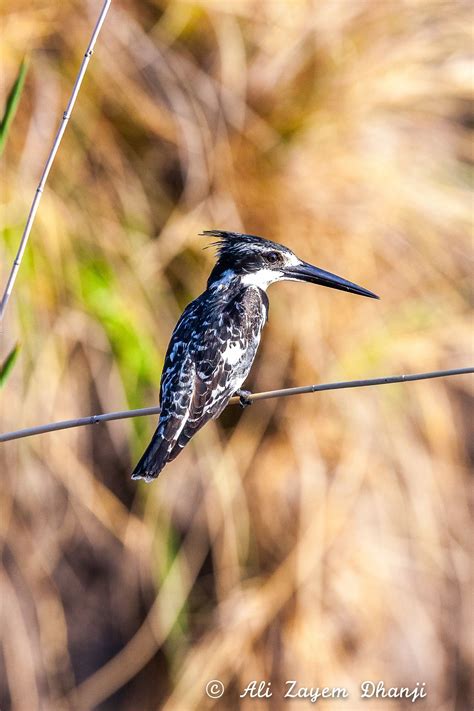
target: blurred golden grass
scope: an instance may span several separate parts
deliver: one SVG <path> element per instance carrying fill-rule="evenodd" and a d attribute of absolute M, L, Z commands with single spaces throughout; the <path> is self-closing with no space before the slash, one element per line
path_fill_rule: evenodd
<path fill-rule="evenodd" d="M 328 290 L 282 284 L 271 290 L 270 320 L 248 387 L 261 390 L 319 381 L 461 366 L 473 359 L 468 307 L 473 207 L 468 193 L 472 170 L 472 70 L 468 62 L 473 9 L 466 2 L 338 0 L 334 2 L 128 2 L 114 2 L 49 181 L 6 319 L 0 357 L 19 339 L 23 349 L 3 393 L 2 430 L 95 412 L 155 404 L 163 356 L 172 328 L 184 305 L 202 290 L 213 259 L 198 231 L 215 227 L 249 231 L 283 242 L 307 259 L 381 293 L 378 304 Z M 4 613 L 0 706 L 13 708 L 250 709 L 254 703 L 237 695 L 250 679 L 270 679 L 275 693 L 291 677 L 306 685 L 345 685 L 351 689 L 351 708 L 382 708 L 356 696 L 359 682 L 371 678 L 398 685 L 427 682 L 430 709 L 465 711 L 468 706 L 472 643 L 468 612 L 470 584 L 468 467 L 472 452 L 468 439 L 470 382 L 467 378 L 262 402 L 238 416 L 235 409 L 205 428 L 153 486 L 135 486 L 127 476 L 153 429 L 154 421 L 125 421 L 3 445 L 0 531 L 3 555 L 2 594 Z M 26 90 L 6 146 L 2 208 L 2 284 L 14 255 L 36 184 L 97 12 L 97 3 L 17 2 L 3 5 L 1 103 L 26 52 L 31 56 Z M 206 700 L 203 689 L 210 678 L 220 678 L 229 689 L 219 703 Z"/>

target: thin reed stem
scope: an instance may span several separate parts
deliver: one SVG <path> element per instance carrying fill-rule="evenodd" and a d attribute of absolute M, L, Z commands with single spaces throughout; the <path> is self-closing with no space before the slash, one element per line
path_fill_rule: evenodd
<path fill-rule="evenodd" d="M 370 379 L 338 382 L 290 388 L 251 394 L 248 399 L 252 401 L 325 391 L 363 387 L 388 384 L 400 383 L 474 373 L 474 367 L 404 375 L 389 376 Z M 159 414 L 161 408 L 157 406 L 133 410 L 114 412 L 52 423 L 6 433 L 0 435 L 0 442 L 4 442 L 60 430 L 94 424 L 102 422 Z M 239 397 L 232 397 L 229 404 L 239 404 Z"/>
<path fill-rule="evenodd" d="M 40 180 L 35 193 L 15 259 L 13 263 L 0 305 L 0 322 L 2 321 L 24 254 L 44 188 L 55 157 L 60 144 L 77 97 L 98 36 L 112 0 L 105 0 L 100 14 L 94 29 L 74 84 L 67 106 L 65 110 Z"/>

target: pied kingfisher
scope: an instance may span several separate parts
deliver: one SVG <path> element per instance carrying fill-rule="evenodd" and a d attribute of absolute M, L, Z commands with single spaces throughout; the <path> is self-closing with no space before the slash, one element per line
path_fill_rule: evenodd
<path fill-rule="evenodd" d="M 342 278 L 304 262 L 285 246 L 253 235 L 209 229 L 202 234 L 217 237 L 219 241 L 211 244 L 217 247 L 217 261 L 209 277 L 206 290 L 186 307 L 173 332 L 166 355 L 160 384 L 160 401 L 161 411 L 158 426 L 149 445 L 132 474 L 133 479 L 144 479 L 148 482 L 157 477 L 165 465 L 176 457 L 191 438 L 207 421 L 218 417 L 234 394 L 239 396 L 243 407 L 249 403 L 248 392 L 240 389 L 252 366 L 260 340 L 262 330 L 267 320 L 269 304 L 265 289 L 272 283 L 283 280 L 302 281 L 338 289 L 373 298 L 378 298 L 375 294 Z"/>

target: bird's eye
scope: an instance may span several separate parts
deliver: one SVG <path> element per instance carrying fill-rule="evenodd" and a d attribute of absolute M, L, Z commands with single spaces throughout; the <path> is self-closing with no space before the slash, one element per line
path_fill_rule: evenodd
<path fill-rule="evenodd" d="M 280 259 L 280 255 L 276 252 L 272 251 L 274 252 L 269 252 L 267 255 L 267 261 L 271 263 L 275 263 L 279 261 Z"/>

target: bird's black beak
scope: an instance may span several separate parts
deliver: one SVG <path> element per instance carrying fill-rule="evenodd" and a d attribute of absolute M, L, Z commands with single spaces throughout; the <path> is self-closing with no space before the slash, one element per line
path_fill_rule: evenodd
<path fill-rule="evenodd" d="M 336 275 L 304 262 L 300 262 L 298 265 L 285 267 L 283 271 L 285 278 L 287 279 L 317 284 L 335 289 L 341 290 L 367 297 L 378 299 L 377 295 L 370 291 Z"/>

